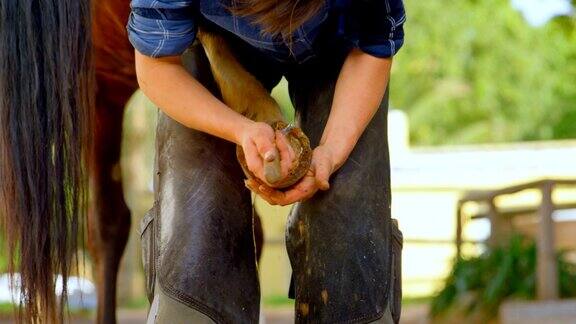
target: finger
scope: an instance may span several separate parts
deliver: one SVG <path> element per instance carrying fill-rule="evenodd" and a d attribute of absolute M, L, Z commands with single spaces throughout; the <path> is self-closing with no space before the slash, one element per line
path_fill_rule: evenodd
<path fill-rule="evenodd" d="M 259 191 L 258 196 L 264 200 L 269 204 L 273 206 L 279 205 L 279 203 L 277 201 L 270 197 L 260 192 Z"/>
<path fill-rule="evenodd" d="M 248 179 L 244 181 L 245 187 L 252 191 L 252 192 L 257 193 L 258 190 L 257 189 L 258 187 L 256 183 L 252 180 L 250 179 Z"/>
<path fill-rule="evenodd" d="M 282 172 L 278 155 L 276 148 L 271 149 L 273 150 L 267 152 L 263 155 L 265 159 L 262 163 L 262 168 L 256 176 L 263 181 L 270 184 L 279 181 L 282 177 Z"/>
<path fill-rule="evenodd" d="M 259 191 L 260 191 L 267 194 L 271 195 L 277 193 L 279 193 L 279 191 L 273 188 L 263 184 L 260 184 L 258 187 Z"/>
<path fill-rule="evenodd" d="M 269 204 L 273 206 L 279 205 L 279 203 L 277 201 L 270 197 L 260 192 L 256 194 L 258 194 L 258 197 L 262 198 L 265 201 Z"/>
<path fill-rule="evenodd" d="M 292 166 L 296 155 L 292 146 L 291 146 L 289 141 L 284 134 L 280 131 L 276 131 L 276 145 L 278 149 L 280 156 L 282 176 L 286 176 L 288 172 Z"/>
<path fill-rule="evenodd" d="M 254 138 L 254 142 L 256 146 L 257 150 L 260 155 L 262 159 L 269 162 L 274 160 L 278 157 L 278 153 L 275 145 L 273 136 L 258 136 Z"/>
<path fill-rule="evenodd" d="M 320 190 L 328 190 L 330 186 L 328 181 L 331 174 L 332 170 L 330 166 L 326 161 L 322 160 L 318 161 L 314 161 L 314 174 L 316 182 Z"/>
<path fill-rule="evenodd" d="M 271 201 L 275 205 L 279 205 L 283 206 L 288 205 L 296 201 L 292 199 L 289 199 L 291 200 L 286 199 L 286 196 L 284 192 L 261 184 L 260 186 L 259 184 L 258 191 L 259 191 L 261 196 L 266 198 L 266 200 L 270 202 Z"/>
<path fill-rule="evenodd" d="M 260 156 L 254 143 L 250 142 L 246 146 L 244 150 L 244 154 L 247 166 L 249 170 L 257 176 L 260 171 L 261 171 L 263 167 L 263 163 Z"/>
<path fill-rule="evenodd" d="M 276 158 L 278 159 L 276 159 L 272 161 L 264 161 L 263 166 L 264 179 L 267 183 L 271 184 L 275 183 L 279 181 L 283 178 L 283 176 L 280 163 L 280 159 Z"/>
<path fill-rule="evenodd" d="M 260 185 L 258 189 L 261 192 L 268 197 L 273 200 L 278 204 L 283 205 L 290 204 L 286 202 L 285 193 L 282 191 L 269 187 L 265 185 Z"/>
<path fill-rule="evenodd" d="M 292 204 L 298 202 L 302 202 L 307 200 L 311 198 L 318 190 L 318 188 L 314 186 L 307 189 L 302 190 L 300 189 L 293 189 L 285 193 L 285 197 L 280 202 L 279 200 L 279 204 Z"/>
<path fill-rule="evenodd" d="M 318 191 L 318 187 L 317 187 L 315 182 L 315 178 L 311 177 L 306 177 L 291 189 L 285 192 L 284 193 L 284 198 L 280 203 L 292 203 L 300 201 L 304 201 L 310 198 Z"/>
<path fill-rule="evenodd" d="M 267 201 L 271 203 L 278 204 L 278 201 L 284 199 L 284 193 L 259 182 L 254 179 L 250 179 L 245 181 L 248 187 Z"/>
<path fill-rule="evenodd" d="M 257 187 L 254 191 L 260 196 L 271 204 L 285 206 L 300 201 L 304 201 L 310 198 L 317 192 L 318 188 L 316 185 L 315 179 L 313 175 L 308 175 L 302 180 L 287 191 L 285 192 L 272 188 L 260 183 L 252 182 L 253 186 L 257 184 Z"/>
<path fill-rule="evenodd" d="M 266 193 L 259 190 L 259 186 L 255 181 L 251 180 L 246 180 L 245 183 L 246 187 L 247 187 L 252 191 L 271 205 L 276 205 L 278 204 L 275 199 L 274 199 L 268 195 Z"/>

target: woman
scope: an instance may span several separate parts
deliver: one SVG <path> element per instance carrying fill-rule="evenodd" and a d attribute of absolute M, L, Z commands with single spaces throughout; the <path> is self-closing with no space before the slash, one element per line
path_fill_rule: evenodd
<path fill-rule="evenodd" d="M 193 44 L 198 24 L 225 35 L 238 60 L 269 90 L 284 76 L 288 80 L 291 99 L 301 118 L 301 125 L 314 147 L 311 169 L 307 176 L 285 193 L 249 182 L 246 186 L 272 204 L 286 205 L 297 202 L 288 222 L 287 247 L 293 269 L 292 291 L 296 297 L 296 321 L 319 323 L 352 322 L 357 323 L 389 323 L 398 321 L 400 295 L 399 272 L 400 234 L 390 218 L 389 162 L 386 137 L 387 89 L 392 57 L 403 44 L 404 9 L 401 0 L 245 0 L 241 1 L 173 0 L 132 0 L 132 13 L 128 26 L 130 40 L 136 49 L 136 66 L 141 89 L 162 110 L 157 131 L 157 157 L 156 202 L 149 218 L 155 230 L 155 251 L 148 277 L 153 297 L 149 321 L 187 323 L 254 323 L 258 321 L 259 290 L 253 244 L 250 193 L 244 186 L 242 173 L 235 159 L 234 144 L 241 145 L 247 157 L 253 157 L 249 167 L 254 174 L 262 174 L 263 161 L 274 155 L 276 145 L 281 157 L 291 157 L 282 144 L 283 139 L 266 124 L 254 122 L 231 110 L 220 100 L 205 56 L 198 44 Z"/>

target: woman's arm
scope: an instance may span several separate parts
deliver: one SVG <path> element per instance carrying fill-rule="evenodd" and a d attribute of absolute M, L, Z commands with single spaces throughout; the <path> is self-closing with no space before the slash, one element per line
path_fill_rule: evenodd
<path fill-rule="evenodd" d="M 265 179 L 263 175 L 263 160 L 272 161 L 277 155 L 274 130 L 267 123 L 255 122 L 234 111 L 214 96 L 199 82 L 186 71 L 182 64 L 179 56 L 174 56 L 159 58 L 153 58 L 142 54 L 136 51 L 136 70 L 139 84 L 143 92 L 170 117 L 186 126 L 224 139 L 242 146 L 249 169 L 261 179 Z M 289 151 L 280 148 L 280 157 L 289 162 L 291 155 Z M 283 168 L 286 172 L 290 165 L 286 164 Z"/>
<path fill-rule="evenodd" d="M 325 146 L 331 153 L 335 169 L 337 169 L 345 162 L 355 145 L 379 107 L 384 95 L 389 79 L 390 70 L 392 62 L 392 58 L 378 58 L 364 53 L 355 48 L 348 56 L 342 68 L 336 86 L 332 109 L 320 142 L 320 146 Z M 320 179 L 326 179 L 330 175 L 323 174 Z"/>
<path fill-rule="evenodd" d="M 184 69 L 179 56 L 159 58 L 152 58 L 136 52 L 136 68 L 138 80 L 140 87 L 150 100 L 154 102 L 162 111 L 175 120 L 188 127 L 240 144 L 242 130 L 255 123 L 230 109 L 222 102 L 215 97 L 201 84 Z"/>
<path fill-rule="evenodd" d="M 379 107 L 387 86 L 392 62 L 392 58 L 379 58 L 365 53 L 355 48 L 347 57 L 340 72 L 337 82 L 330 114 L 318 147 L 314 149 L 311 172 L 292 189 L 286 192 L 282 192 L 261 186 L 256 188 L 254 183 L 250 182 L 246 184 L 270 203 L 284 205 L 310 198 L 318 190 L 327 190 L 329 186 L 328 180 L 331 174 L 344 164 L 365 129 Z"/>

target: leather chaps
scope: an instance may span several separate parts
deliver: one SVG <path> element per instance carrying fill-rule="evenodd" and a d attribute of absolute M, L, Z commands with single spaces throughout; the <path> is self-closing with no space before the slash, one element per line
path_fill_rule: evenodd
<path fill-rule="evenodd" d="M 234 144 L 188 128 L 160 113 L 157 127 L 155 204 L 143 221 L 141 228 L 144 263 L 150 299 L 159 285 L 163 292 L 179 302 L 204 314 L 217 323 L 258 323 L 260 296 L 253 235 L 253 218 L 250 192 L 243 185 L 243 174 L 234 154 Z M 331 190 L 317 193 L 311 200 L 296 204 L 289 217 L 286 232 L 286 244 L 293 270 L 291 293 L 295 299 L 296 322 L 301 323 L 370 323 L 382 317 L 388 307 L 396 323 L 400 315 L 400 260 L 402 236 L 390 217 L 390 171 L 387 138 L 388 94 L 347 161 L 331 178 Z M 288 80 L 290 96 L 300 118 L 301 127 L 310 138 L 313 147 L 318 144 L 330 111 L 335 86 L 345 53 L 320 55 L 302 64 L 280 64 L 269 60 L 262 53 L 243 47 L 239 41 L 235 48 L 241 63 L 270 90 L 283 76 Z M 211 75 L 209 64 L 200 45 L 195 43 L 183 56 L 183 62 L 190 73 L 217 96 L 218 90 Z"/>

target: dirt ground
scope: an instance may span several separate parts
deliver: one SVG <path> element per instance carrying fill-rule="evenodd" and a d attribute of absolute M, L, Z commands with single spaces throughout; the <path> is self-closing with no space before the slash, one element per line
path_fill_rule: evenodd
<path fill-rule="evenodd" d="M 274 309 L 272 310 L 266 310 L 264 315 L 265 319 L 261 324 L 290 324 L 294 323 L 293 311 L 290 309 Z M 403 317 L 400 324 L 425 324 L 428 322 L 425 320 L 426 314 L 426 306 L 422 305 L 413 305 L 406 307 L 403 311 Z M 124 310 L 122 309 L 118 311 L 118 320 L 119 324 L 140 324 L 145 323 L 146 312 L 143 310 Z M 71 322 L 71 324 L 89 324 L 93 323 L 93 320 L 89 319 L 78 319 Z M 12 324 L 14 321 L 4 319 L 0 320 L 0 324 Z"/>

